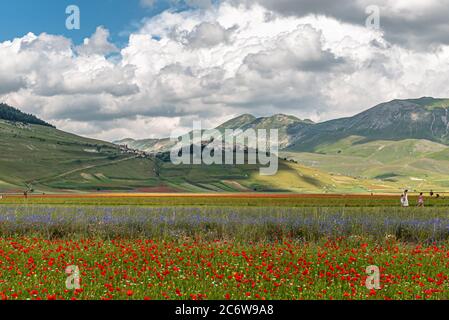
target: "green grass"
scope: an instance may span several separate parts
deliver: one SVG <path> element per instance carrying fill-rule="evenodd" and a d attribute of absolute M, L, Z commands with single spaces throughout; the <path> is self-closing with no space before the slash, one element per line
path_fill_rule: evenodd
<path fill-rule="evenodd" d="M 71 174 L 46 181 L 46 185 L 52 188 L 57 189 L 72 188 L 76 185 L 76 190 L 90 191 L 97 190 L 114 190 L 118 191 L 123 190 L 131 191 L 140 188 L 155 187 L 159 186 L 160 182 L 156 175 L 153 161 L 141 159 L 131 159 L 122 162 L 100 165 L 93 168 L 78 171 Z"/>
<path fill-rule="evenodd" d="M 394 189 L 398 190 L 406 188 L 418 191 L 425 191 L 436 190 L 443 192 L 448 190 L 449 173 L 449 158 L 445 157 L 448 153 L 449 147 L 440 144 L 424 140 L 377 141 L 362 143 L 361 137 L 350 137 L 331 145 L 321 146 L 318 153 L 299 153 L 291 152 L 281 153 L 282 157 L 295 160 L 307 167 L 312 167 L 324 172 L 355 177 L 362 179 L 359 183 L 360 187 L 367 184 L 362 180 L 374 181 L 375 185 L 383 184 L 386 189 Z"/>
<path fill-rule="evenodd" d="M 424 140 L 384 141 L 361 143 L 360 137 L 351 137 L 332 145 L 321 146 L 318 153 L 288 153 L 281 157 L 298 160 L 300 164 L 284 161 L 279 161 L 279 172 L 274 176 L 260 176 L 258 165 L 247 165 L 231 166 L 223 165 L 177 166 L 154 159 L 137 159 L 132 155 L 120 154 L 116 146 L 109 143 L 80 137 L 47 127 L 32 125 L 23 125 L 0 121 L 0 147 L 3 152 L 0 158 L 0 192 L 12 191 L 21 192 L 30 188 L 42 193 L 65 192 L 122 191 L 157 190 L 161 185 L 175 191 L 198 193 L 209 192 L 246 192 L 251 191 L 266 192 L 323 193 L 369 193 L 398 192 L 403 188 L 428 191 L 432 189 L 445 191 L 449 186 L 449 162 L 445 157 L 448 149 L 444 146 Z"/>
<path fill-rule="evenodd" d="M 175 195 L 163 197 L 145 197 L 141 196 L 135 197 L 116 196 L 112 197 L 81 197 L 45 198 L 40 197 L 24 199 L 23 197 L 6 197 L 0 201 L 0 205 L 51 205 L 88 206 L 137 206 L 166 207 L 166 206 L 225 207 L 332 207 L 336 208 L 341 207 L 398 207 L 400 204 L 399 194 L 392 196 L 324 196 L 315 196 L 289 197 L 281 198 L 276 194 L 268 195 L 256 198 L 234 195 L 220 196 L 218 193 L 215 197 L 207 197 L 199 195 L 185 196 L 179 197 Z M 449 207 L 449 198 L 443 195 L 440 199 L 427 197 L 425 203 L 427 207 Z M 410 197 L 410 205 L 413 206 L 417 205 L 417 196 L 414 195 Z"/>
<path fill-rule="evenodd" d="M 121 154 L 116 146 L 107 142 L 84 138 L 48 127 L 33 125 L 27 125 L 0 121 L 0 148 L 2 152 L 0 159 L 0 192 L 11 191 L 21 192 L 30 188 L 38 192 L 55 192 L 111 190 L 133 191 L 142 188 L 159 187 L 162 183 L 157 176 L 157 163 L 155 159 L 141 159 L 129 154 Z"/>
<path fill-rule="evenodd" d="M 436 108 L 448 108 L 449 106 L 449 99 L 429 99 L 429 101 L 428 101 L 425 99 L 424 99 L 418 104 L 420 104 L 426 107 L 427 109 L 432 110 Z"/>
<path fill-rule="evenodd" d="M 42 126 L 15 124 L 0 120 L 0 148 L 2 152 L 0 159 L 1 180 L 22 190 L 28 185 L 45 190 L 50 188 L 44 183 L 74 170 L 103 165 L 126 158 L 118 153 L 117 148 L 111 144 L 105 142 L 79 137 L 51 128 Z"/>
<path fill-rule="evenodd" d="M 156 188 L 160 186 L 167 186 L 175 190 L 187 192 L 239 192 L 243 191 L 286 192 L 322 192 L 334 189 L 339 190 L 338 182 L 334 188 L 332 180 L 315 172 L 306 172 L 306 168 L 295 168 L 288 164 L 281 162 L 279 175 L 266 179 L 258 177 L 259 165 L 225 166 L 220 165 L 206 166 L 175 166 L 170 163 L 163 163 L 155 159 L 136 159 L 131 155 L 120 154 L 116 146 L 105 142 L 75 136 L 52 128 L 40 126 L 16 124 L 0 121 L 0 147 L 3 152 L 0 158 L 0 192 L 9 190 L 20 192 L 30 187 L 39 192 L 85 192 L 101 190 L 132 191 L 147 188 Z M 289 185 L 288 180 L 293 181 L 293 186 Z M 351 190 L 343 186 L 341 190 Z"/>

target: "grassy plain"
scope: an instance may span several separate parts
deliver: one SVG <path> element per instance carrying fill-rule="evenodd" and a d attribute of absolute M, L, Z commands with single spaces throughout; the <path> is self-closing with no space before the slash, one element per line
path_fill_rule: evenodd
<path fill-rule="evenodd" d="M 59 300 L 63 299 L 90 300 L 107 299 L 201 300 L 212 299 L 224 300 L 319 299 L 363 300 L 380 299 L 414 300 L 449 299 L 449 240 L 449 217 L 446 201 L 424 208 L 408 208 L 392 207 L 391 197 L 372 199 L 368 196 L 341 198 L 333 196 L 297 197 L 275 195 L 269 198 L 228 195 L 228 197 L 206 196 L 201 197 L 168 195 L 164 197 L 112 197 L 4 199 L 0 207 L 0 297 L 4 299 Z M 379 268 L 380 289 L 368 289 L 366 268 L 373 265 Z M 78 266 L 81 286 L 77 289 L 66 288 L 68 266 Z M 310 201 L 322 201 L 312 208 Z M 367 207 L 368 199 L 373 206 Z"/>
<path fill-rule="evenodd" d="M 159 194 L 105 193 L 89 193 L 85 194 L 66 194 L 32 195 L 25 199 L 23 195 L 6 195 L 0 200 L 0 204 L 46 205 L 97 206 L 157 206 L 161 207 L 184 206 L 204 207 L 211 206 L 238 207 L 400 207 L 400 202 L 399 194 L 372 195 L 368 194 L 361 194 L 357 195 L 351 194 L 344 195 L 334 194 L 325 195 L 321 194 L 301 194 L 259 193 L 194 194 L 172 193 Z M 449 207 L 449 198 L 442 194 L 440 198 L 427 196 L 424 203 L 428 207 Z M 413 193 L 410 197 L 410 203 L 412 207 L 417 205 L 417 195 Z"/>

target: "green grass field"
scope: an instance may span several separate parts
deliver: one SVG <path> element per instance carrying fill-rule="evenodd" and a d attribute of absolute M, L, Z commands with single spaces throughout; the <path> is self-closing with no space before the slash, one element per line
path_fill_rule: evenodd
<path fill-rule="evenodd" d="M 425 191 L 435 190 L 441 192 L 449 190 L 449 162 L 448 158 L 449 150 L 447 146 L 425 140 L 380 141 L 364 142 L 361 137 L 350 137 L 333 144 L 320 146 L 315 153 L 303 153 L 289 152 L 281 153 L 282 157 L 296 161 L 307 167 L 326 172 L 344 176 L 356 177 L 360 180 L 359 185 L 365 189 L 370 189 L 365 185 L 368 180 L 377 185 L 384 185 L 385 189 L 394 188 L 406 188 L 410 190 Z"/>
<path fill-rule="evenodd" d="M 393 195 L 372 196 L 368 195 L 305 195 L 297 196 L 289 194 L 211 194 L 206 196 L 190 194 L 167 194 L 163 196 L 138 194 L 112 194 L 108 195 L 106 194 L 96 197 L 95 194 L 81 195 L 71 195 L 52 197 L 39 196 L 31 197 L 26 199 L 22 196 L 7 196 L 0 200 L 0 205 L 20 204 L 23 205 L 65 205 L 78 206 L 82 205 L 95 206 L 153 206 L 157 207 L 172 206 L 187 206 L 204 207 L 213 206 L 236 207 L 400 207 L 400 201 L 399 194 Z M 449 198 L 444 196 L 439 198 L 427 196 L 425 200 L 426 207 L 449 207 Z M 412 207 L 417 205 L 417 195 L 410 195 L 410 204 Z"/>
<path fill-rule="evenodd" d="M 87 189 L 92 178 L 89 174 L 98 174 L 98 183 L 91 183 L 90 190 L 98 187 L 117 188 L 121 185 L 127 186 L 127 181 L 123 181 L 124 174 L 132 172 L 140 177 L 140 186 L 146 186 L 151 183 L 152 170 L 146 170 L 150 163 L 143 164 L 129 155 L 120 154 L 116 146 L 105 142 L 84 138 L 66 133 L 49 127 L 22 124 L 0 121 L 0 148 L 2 152 L 0 159 L 1 180 L 0 187 L 5 190 L 23 190 L 30 187 L 40 191 L 75 189 Z M 120 176 L 107 175 L 113 172 L 117 175 L 114 165 L 127 162 L 125 166 L 120 166 Z M 134 184 L 139 184 L 132 176 L 129 180 Z M 100 181 L 103 176 L 106 181 Z M 147 177 L 149 181 L 142 182 Z"/>

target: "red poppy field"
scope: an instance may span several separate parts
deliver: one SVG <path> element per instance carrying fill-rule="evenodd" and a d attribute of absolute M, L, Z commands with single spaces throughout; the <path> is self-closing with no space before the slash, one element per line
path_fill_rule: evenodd
<path fill-rule="evenodd" d="M 32 238 L 0 239 L 0 293 L 2 299 L 78 299 L 149 299 L 153 300 L 180 299 L 198 300 L 205 299 L 269 300 L 320 299 L 448 299 L 449 248 L 445 246 L 417 246 L 389 243 L 382 246 L 371 244 L 359 239 L 342 239 L 314 244 L 298 243 L 292 240 L 267 244 L 242 244 L 223 241 L 196 242 L 191 240 L 171 242 L 144 240 L 48 240 Z M 366 267 L 370 265 L 379 265 L 381 290 L 366 289 Z M 70 290 L 66 287 L 66 266 L 78 265 L 80 274 L 80 289 Z"/>
<path fill-rule="evenodd" d="M 357 198 L 347 206 L 329 206 L 331 199 L 326 199 L 323 206 L 303 207 L 304 199 L 279 204 L 277 199 L 265 199 L 264 205 L 235 201 L 216 205 L 182 204 L 171 200 L 170 205 L 148 204 L 139 199 L 136 203 L 100 200 L 90 199 L 86 204 L 66 203 L 36 203 L 33 198 L 29 203 L 0 203 L 0 298 L 7 300 L 365 300 L 449 300 L 449 214 L 446 206 L 431 202 L 427 208 L 411 208 L 405 209 L 382 202 L 377 206 L 357 206 Z M 378 272 L 374 274 L 366 270 L 374 266 Z"/>

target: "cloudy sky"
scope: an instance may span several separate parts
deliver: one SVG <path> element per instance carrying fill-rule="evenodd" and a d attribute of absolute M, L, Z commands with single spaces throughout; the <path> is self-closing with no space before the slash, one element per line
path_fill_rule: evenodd
<path fill-rule="evenodd" d="M 239 114 L 248 113 L 261 116 L 283 113 L 319 121 L 355 114 L 379 103 L 398 98 L 414 98 L 424 96 L 449 97 L 449 0 L 224 0 L 220 1 L 202 0 L 105 0 L 91 1 L 18 0 L 0 2 L 0 100 L 27 112 L 33 113 L 64 130 L 87 136 L 110 140 L 127 137 L 142 138 L 169 136 L 174 128 L 188 130 L 194 120 L 202 119 L 204 126 L 210 127 Z M 81 26 L 80 30 L 66 30 L 66 9 L 68 4 L 77 4 L 80 10 Z M 379 9 L 380 29 L 372 25 L 375 20 L 373 5 Z"/>

